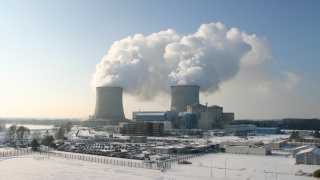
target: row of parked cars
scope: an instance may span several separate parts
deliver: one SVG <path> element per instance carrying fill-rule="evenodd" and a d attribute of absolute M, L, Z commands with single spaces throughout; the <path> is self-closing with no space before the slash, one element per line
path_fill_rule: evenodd
<path fill-rule="evenodd" d="M 105 156 L 123 158 L 133 159 L 144 160 L 145 158 L 141 147 L 137 144 L 134 145 L 130 144 L 115 144 L 103 142 L 89 141 L 85 142 L 62 143 L 59 144 L 57 149 L 60 151 L 71 152 L 76 153 L 91 154 Z"/>

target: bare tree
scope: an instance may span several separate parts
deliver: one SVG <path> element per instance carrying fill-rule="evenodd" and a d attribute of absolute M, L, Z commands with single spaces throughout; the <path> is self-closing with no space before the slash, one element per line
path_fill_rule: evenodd
<path fill-rule="evenodd" d="M 50 134 L 56 135 L 59 129 L 58 127 L 53 127 L 51 130 L 52 133 Z M 47 134 L 48 136 L 48 133 Z"/>
<path fill-rule="evenodd" d="M 0 131 L 2 131 L 6 130 L 6 123 L 4 122 L 0 122 Z"/>
<path fill-rule="evenodd" d="M 16 137 L 15 134 L 17 129 L 17 125 L 15 124 L 11 125 L 7 130 L 5 136 L 6 141 L 10 142 L 11 144 Z"/>
<path fill-rule="evenodd" d="M 68 121 L 65 126 L 67 132 L 70 132 L 72 127 L 72 123 L 69 121 Z"/>
<path fill-rule="evenodd" d="M 33 133 L 31 135 L 32 139 L 36 139 L 39 143 L 43 138 L 43 133 L 40 131 L 33 131 Z"/>
<path fill-rule="evenodd" d="M 26 139 L 29 137 L 30 133 L 30 129 L 24 126 L 19 126 L 16 131 L 17 139 L 21 141 L 22 144 L 25 138 Z"/>
<path fill-rule="evenodd" d="M 55 138 L 58 139 L 62 140 L 64 137 L 65 132 L 65 128 L 61 125 L 57 132 L 56 131 Z"/>

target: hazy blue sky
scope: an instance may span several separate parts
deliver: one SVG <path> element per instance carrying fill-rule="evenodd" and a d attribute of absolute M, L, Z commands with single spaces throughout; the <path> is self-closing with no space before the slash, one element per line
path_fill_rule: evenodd
<path fill-rule="evenodd" d="M 102 0 L 70 0 L 66 1 L 60 0 L 51 1 L 33 0 L 0 0 L 0 117 L 55 117 L 59 118 L 78 117 L 85 117 L 93 113 L 95 102 L 95 93 L 90 84 L 96 66 L 107 53 L 114 42 L 138 33 L 145 36 L 172 28 L 181 35 L 194 34 L 202 24 L 215 23 L 220 22 L 229 29 L 234 27 L 249 35 L 254 34 L 258 37 L 267 39 L 269 51 L 269 56 L 274 60 L 275 64 L 271 69 L 265 69 L 261 65 L 258 70 L 248 74 L 243 68 L 235 78 L 221 84 L 220 91 L 206 96 L 201 96 L 201 104 L 218 105 L 223 106 L 225 112 L 235 112 L 236 119 L 250 118 L 265 119 L 291 117 L 320 118 L 320 59 L 320 34 L 320 1 L 316 0 L 304 1 L 300 0 L 264 1 L 248 0 L 244 1 L 168 0 L 155 1 L 139 0 L 116 0 L 112 1 Z M 170 106 L 170 97 L 158 98 L 148 102 L 141 102 L 130 96 L 124 95 L 124 107 L 127 118 L 131 118 L 131 112 L 137 110 L 168 110 Z M 287 84 L 281 84 L 284 79 L 283 72 L 289 78 Z M 268 76 L 258 74 L 268 70 Z M 280 84 L 282 88 L 272 86 L 272 84 Z M 259 91 L 253 91 L 258 87 Z"/>

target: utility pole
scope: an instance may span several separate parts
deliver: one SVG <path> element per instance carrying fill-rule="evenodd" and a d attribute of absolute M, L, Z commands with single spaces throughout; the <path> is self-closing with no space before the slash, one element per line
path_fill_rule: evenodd
<path fill-rule="evenodd" d="M 277 180 L 277 164 L 275 164 L 276 168 L 276 180 Z"/>
<path fill-rule="evenodd" d="M 225 179 L 226 177 L 226 162 L 228 158 L 229 157 L 226 157 L 225 162 Z"/>
<path fill-rule="evenodd" d="M 210 159 L 211 163 L 211 178 L 212 176 L 212 159 Z"/>

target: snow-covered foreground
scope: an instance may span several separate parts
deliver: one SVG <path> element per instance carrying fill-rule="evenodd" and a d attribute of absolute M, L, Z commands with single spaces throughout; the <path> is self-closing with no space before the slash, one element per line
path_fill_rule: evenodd
<path fill-rule="evenodd" d="M 309 177 L 295 176 L 294 174 L 300 169 L 307 173 L 311 173 L 315 170 L 320 168 L 319 166 L 303 165 L 294 165 L 294 158 L 258 156 L 240 155 L 216 154 L 210 154 L 194 159 L 188 160 L 193 163 L 189 165 L 182 165 L 174 164 L 165 172 L 155 170 L 114 165 L 70 159 L 41 155 L 29 155 L 6 157 L 0 157 L 0 179 L 88 179 L 174 179 L 181 179 L 185 180 L 192 179 L 225 179 L 236 180 L 234 179 L 244 180 L 249 179 L 273 179 L 286 180 L 313 179 Z M 212 168 L 212 178 L 211 175 L 211 166 Z"/>

